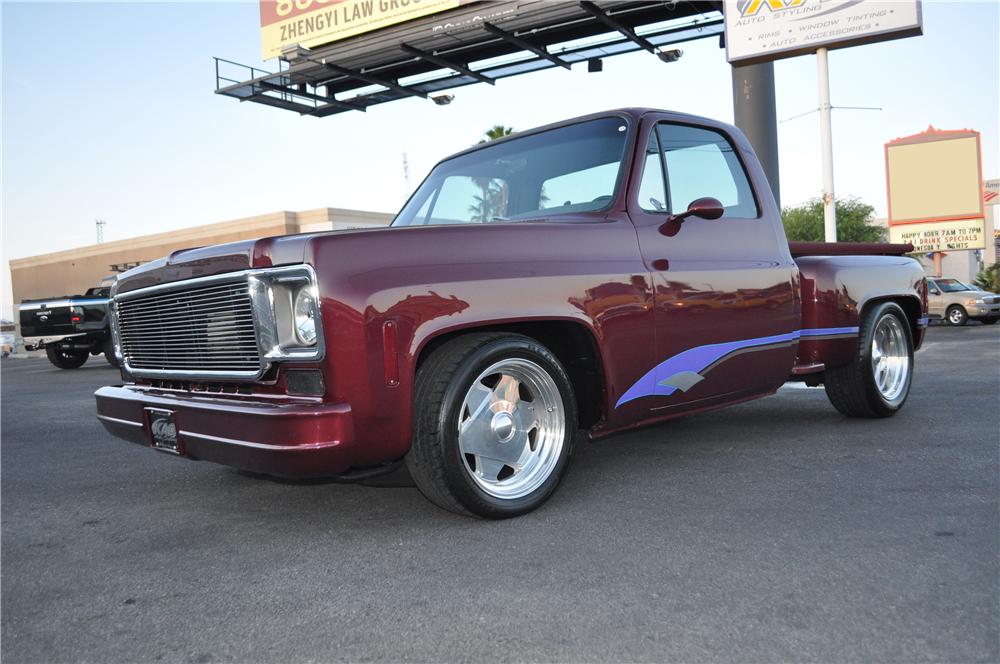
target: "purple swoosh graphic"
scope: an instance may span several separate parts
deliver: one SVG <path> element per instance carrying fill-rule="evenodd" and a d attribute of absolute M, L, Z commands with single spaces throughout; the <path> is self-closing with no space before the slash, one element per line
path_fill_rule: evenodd
<path fill-rule="evenodd" d="M 802 337 L 819 337 L 858 334 L 859 327 L 843 327 L 839 328 L 816 328 L 799 330 L 783 334 L 695 347 L 682 352 L 669 358 L 656 366 L 642 377 L 625 392 L 616 404 L 616 408 L 630 401 L 646 396 L 670 396 L 679 389 L 684 391 L 693 385 L 690 374 L 698 374 L 736 351 L 795 341 Z M 670 384 L 674 378 L 677 384 Z"/>

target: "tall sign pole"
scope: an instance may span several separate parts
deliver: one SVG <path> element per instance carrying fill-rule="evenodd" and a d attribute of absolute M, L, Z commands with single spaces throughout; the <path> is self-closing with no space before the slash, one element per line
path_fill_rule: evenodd
<path fill-rule="evenodd" d="M 758 64 L 738 66 L 733 64 L 731 72 L 734 106 L 734 123 L 746 136 L 753 147 L 767 177 L 777 205 L 780 210 L 779 166 L 775 101 L 774 67 L 772 62 L 763 62 Z"/>
<path fill-rule="evenodd" d="M 819 106 L 823 184 L 824 232 L 824 238 L 826 242 L 837 242 L 837 235 L 833 164 L 832 119 L 830 96 L 828 51 L 825 47 L 817 50 L 818 77 L 819 89 Z"/>
<path fill-rule="evenodd" d="M 815 53 L 817 57 L 822 170 L 823 177 L 824 235 L 826 242 L 835 242 L 837 237 L 834 184 L 828 49 L 848 47 L 920 35 L 922 31 L 921 0 L 760 0 L 723 0 L 726 58 L 734 67 L 734 93 L 736 89 L 736 70 L 744 66 Z"/>

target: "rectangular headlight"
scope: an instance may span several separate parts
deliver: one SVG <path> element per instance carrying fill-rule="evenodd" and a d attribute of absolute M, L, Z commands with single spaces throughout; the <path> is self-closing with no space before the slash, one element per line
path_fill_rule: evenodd
<path fill-rule="evenodd" d="M 293 266 L 253 271 L 248 277 L 256 322 L 259 346 L 264 357 L 269 360 L 316 360 L 321 358 L 323 353 L 323 340 L 319 297 L 315 273 L 310 265 Z"/>

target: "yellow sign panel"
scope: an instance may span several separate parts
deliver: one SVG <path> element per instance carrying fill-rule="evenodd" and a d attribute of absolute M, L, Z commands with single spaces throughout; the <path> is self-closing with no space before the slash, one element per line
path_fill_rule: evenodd
<path fill-rule="evenodd" d="M 894 243 L 911 243 L 915 252 L 928 253 L 932 252 L 982 249 L 986 249 L 986 234 L 983 219 L 964 220 L 897 225 L 889 227 L 890 241 Z"/>
<path fill-rule="evenodd" d="M 264 59 L 280 56 L 283 47 L 295 44 L 307 47 L 313 47 L 460 6 L 464 0 L 260 0 L 262 49 Z"/>
<path fill-rule="evenodd" d="M 890 146 L 887 151 L 890 200 L 893 222 L 932 218 L 972 216 L 981 214 L 982 199 L 979 169 L 979 144 L 977 135 L 958 138 Z"/>

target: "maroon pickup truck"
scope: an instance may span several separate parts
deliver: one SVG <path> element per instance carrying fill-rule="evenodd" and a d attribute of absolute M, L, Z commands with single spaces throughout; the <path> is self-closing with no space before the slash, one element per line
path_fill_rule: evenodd
<path fill-rule="evenodd" d="M 446 510 L 495 518 L 524 514 L 550 497 L 565 471 L 578 430 L 595 437 L 770 395 L 790 379 L 824 387 L 834 407 L 848 417 L 888 417 L 901 409 L 911 386 L 914 353 L 925 333 L 926 289 L 923 271 L 901 245 L 789 245 L 764 173 L 745 137 L 734 126 L 665 111 L 629 109 L 593 115 L 527 131 L 459 153 L 438 164 L 387 228 L 276 237 L 180 251 L 120 275 L 113 296 L 113 333 L 125 383 L 96 391 L 98 419 L 116 437 L 181 456 L 278 476 L 364 478 L 405 463 L 422 494 Z"/>

